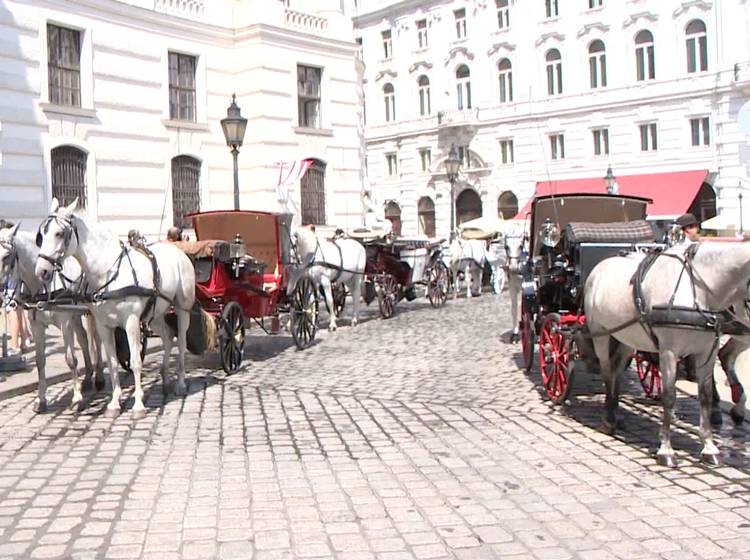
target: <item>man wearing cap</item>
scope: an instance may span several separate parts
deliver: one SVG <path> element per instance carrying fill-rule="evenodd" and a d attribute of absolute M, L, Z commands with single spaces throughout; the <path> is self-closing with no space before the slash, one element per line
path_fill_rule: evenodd
<path fill-rule="evenodd" d="M 685 239 L 690 242 L 694 242 L 699 241 L 699 237 L 698 233 L 700 224 L 696 217 L 690 213 L 686 213 L 677 218 L 676 222 L 681 228 L 685 236 Z"/>

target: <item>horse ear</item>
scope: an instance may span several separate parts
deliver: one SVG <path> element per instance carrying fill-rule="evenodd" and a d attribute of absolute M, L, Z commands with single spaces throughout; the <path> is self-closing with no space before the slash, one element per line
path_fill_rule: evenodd
<path fill-rule="evenodd" d="M 61 212 L 65 215 L 69 216 L 73 214 L 73 212 L 77 209 L 79 200 L 77 196 L 72 203 L 68 206 L 61 209 Z"/>
<path fill-rule="evenodd" d="M 10 236 L 11 240 L 16 235 L 18 231 L 20 226 L 20 221 L 19 223 L 15 225 L 12 229 Z"/>
<path fill-rule="evenodd" d="M 59 207 L 59 202 L 57 198 L 53 197 L 50 209 L 50 214 L 54 214 L 58 211 Z"/>

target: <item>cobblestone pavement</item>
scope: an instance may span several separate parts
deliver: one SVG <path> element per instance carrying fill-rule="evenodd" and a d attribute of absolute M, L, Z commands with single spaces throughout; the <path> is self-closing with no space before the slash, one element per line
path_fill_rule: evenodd
<path fill-rule="evenodd" d="M 561 409 L 547 405 L 538 390 L 538 374 L 525 375 L 518 369 L 519 351 L 498 336 L 510 326 L 506 299 L 484 294 L 479 299 L 451 301 L 441 310 L 432 310 L 422 299 L 404 305 L 392 320 L 380 321 L 371 307 L 360 326 L 321 334 L 319 343 L 305 352 L 296 351 L 288 337 L 251 336 L 245 370 L 229 377 L 216 372 L 216 355 L 190 361 L 189 396 L 162 398 L 156 355 L 147 357 L 147 418 L 133 423 L 126 402 L 124 415 L 114 420 L 104 418 L 105 394 L 94 395 L 83 413 L 70 412 L 67 383 L 51 387 L 51 412 L 35 415 L 30 394 L 0 401 L 0 558 L 197 558 L 477 559 L 750 558 L 750 521 L 747 431 L 732 427 L 727 416 L 719 438 L 726 465 L 712 470 L 698 463 L 697 404 L 688 396 L 680 396 L 674 440 L 681 467 L 672 470 L 657 466 L 652 454 L 656 448 L 659 407 L 645 399 L 632 376 L 623 403 L 624 430 L 615 438 L 596 431 L 603 404 L 598 378 L 580 373 L 571 405 Z"/>

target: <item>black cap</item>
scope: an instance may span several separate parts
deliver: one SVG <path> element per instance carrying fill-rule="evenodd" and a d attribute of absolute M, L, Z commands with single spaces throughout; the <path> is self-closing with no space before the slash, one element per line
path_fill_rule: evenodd
<path fill-rule="evenodd" d="M 690 213 L 686 213 L 677 218 L 676 222 L 680 227 L 685 228 L 693 226 L 699 226 L 700 224 L 696 217 Z"/>

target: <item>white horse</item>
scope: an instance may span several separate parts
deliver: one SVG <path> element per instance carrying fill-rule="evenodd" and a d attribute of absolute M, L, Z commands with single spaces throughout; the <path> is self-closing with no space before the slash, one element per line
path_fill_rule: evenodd
<path fill-rule="evenodd" d="M 334 241 L 320 240 L 314 231 L 305 227 L 295 228 L 292 237 L 302 266 L 291 273 L 287 288 L 287 294 L 292 293 L 300 277 L 304 274 L 309 275 L 318 291 L 322 286 L 328 309 L 330 313 L 329 330 L 333 331 L 337 328 L 332 291 L 332 285 L 341 283 L 347 286 L 352 296 L 353 310 L 352 326 L 357 326 L 361 296 L 361 287 L 366 264 L 366 254 L 363 245 L 354 239 L 338 239 Z"/>
<path fill-rule="evenodd" d="M 480 295 L 481 291 L 481 278 L 484 265 L 487 260 L 487 255 L 486 244 L 484 240 L 465 240 L 457 237 L 450 245 L 450 267 L 454 283 L 454 298 L 457 298 L 459 289 L 458 276 L 459 271 L 463 268 L 466 287 L 466 292 L 467 298 Z"/>
<path fill-rule="evenodd" d="M 746 412 L 746 403 L 747 397 L 738 375 L 737 370 L 737 364 L 741 362 L 746 362 L 750 354 L 750 336 L 732 336 L 722 347 L 718 353 L 719 360 L 729 382 L 733 406 L 730 411 L 730 416 L 736 424 L 741 424 L 744 420 Z"/>
<path fill-rule="evenodd" d="M 634 302 L 634 286 L 630 283 L 646 254 L 636 254 L 608 258 L 599 263 L 588 277 L 584 292 L 584 303 L 587 322 L 606 388 L 606 411 L 603 426 L 608 433 L 614 432 L 619 398 L 619 378 L 635 349 L 658 353 L 662 385 L 663 416 L 657 458 L 662 465 L 675 466 L 675 460 L 670 438 L 670 427 L 676 396 L 676 361 L 692 355 L 696 364 L 700 403 L 700 434 L 703 441 L 702 460 L 710 464 L 719 464 L 719 449 L 714 444 L 710 420 L 712 397 L 713 367 L 717 348 L 715 331 L 658 326 L 649 327 L 644 324 Z M 657 258 L 645 274 L 640 287 L 645 310 L 650 311 L 655 306 L 673 305 L 691 308 L 695 305 L 707 310 L 743 309 L 748 296 L 747 280 L 750 275 L 750 243 L 737 247 L 719 243 L 703 242 L 693 257 L 686 256 L 685 247 L 673 247 Z M 684 260 L 689 259 L 694 283 Z M 738 317 L 744 324 L 748 317 Z"/>
<path fill-rule="evenodd" d="M 94 316 L 97 330 L 103 344 L 112 382 L 112 398 L 107 407 L 106 413 L 109 418 L 119 415 L 121 390 L 117 362 L 114 333 L 117 327 L 123 328 L 128 336 L 131 365 L 135 381 L 133 419 L 142 418 L 145 414 L 141 381 L 141 321 L 151 319 L 150 328 L 161 337 L 164 347 L 163 363 L 161 370 L 164 393 L 167 388 L 167 372 L 174 334 L 165 321 L 165 315 L 173 305 L 177 318 L 177 334 L 178 346 L 176 395 L 186 395 L 184 360 L 186 349 L 186 333 L 189 323 L 189 311 L 195 299 L 195 275 L 193 266 L 186 255 L 171 244 L 156 244 L 150 248 L 158 266 L 158 277 L 154 278 L 154 270 L 148 257 L 136 250 L 123 244 L 106 228 L 74 214 L 77 206 L 77 199 L 69 207 L 59 207 L 57 199 L 53 199 L 50 215 L 41 225 L 38 236 L 40 251 L 36 266 L 36 275 L 43 282 L 49 282 L 54 272 L 65 258 L 71 256 L 78 260 L 83 270 L 93 297 L 90 309 Z"/>
<path fill-rule="evenodd" d="M 519 338 L 519 306 L 522 290 L 522 281 L 521 268 L 523 251 L 524 239 L 522 235 L 505 236 L 504 250 L 505 252 L 505 275 L 507 276 L 508 290 L 511 307 L 511 316 L 513 328 L 510 341 L 513 343 L 517 342 Z"/>
<path fill-rule="evenodd" d="M 31 310 L 28 314 L 30 325 L 34 338 L 36 365 L 38 373 L 38 390 L 34 410 L 38 412 L 47 411 L 46 387 L 46 327 L 51 326 L 58 328 L 62 334 L 66 363 L 70 369 L 73 387 L 72 406 L 80 406 L 83 401 L 82 392 L 92 389 L 92 375 L 95 369 L 96 375 L 95 381 L 97 390 L 104 388 L 104 381 L 100 354 L 95 346 L 89 347 L 89 340 L 80 315 L 75 313 L 60 311 L 45 311 Z M 39 294 L 43 286 L 34 273 L 34 269 L 39 251 L 35 244 L 34 234 L 19 231 L 17 225 L 13 228 L 0 229 L 0 284 L 14 277 L 21 282 L 24 287 L 23 293 L 11 294 L 19 305 L 25 296 Z M 80 265 L 73 259 L 67 259 L 63 262 L 62 274 L 75 282 L 67 288 L 75 290 L 79 288 L 82 275 Z M 75 354 L 74 335 L 82 351 L 85 368 L 84 380 L 82 386 L 78 381 L 78 361 Z M 58 280 L 53 285 L 53 289 L 62 288 Z M 95 335 L 93 326 L 90 322 L 89 334 Z M 96 356 L 96 365 L 92 364 L 91 354 Z"/>

